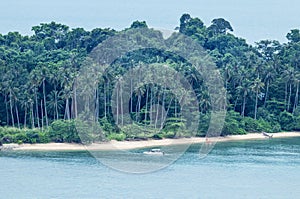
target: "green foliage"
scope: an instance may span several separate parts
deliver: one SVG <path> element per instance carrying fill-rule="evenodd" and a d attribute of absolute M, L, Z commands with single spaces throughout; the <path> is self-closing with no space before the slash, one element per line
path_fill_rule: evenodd
<path fill-rule="evenodd" d="M 246 131 L 242 128 L 241 127 L 241 122 L 242 118 L 241 117 L 238 113 L 233 111 L 229 111 L 226 116 L 224 126 L 222 130 L 221 136 L 232 135 L 237 135 L 246 134 Z"/>
<path fill-rule="evenodd" d="M 208 114 L 200 114 L 199 121 L 198 131 L 196 135 L 197 136 L 202 137 L 206 136 L 207 131 L 209 126 L 210 120 L 210 115 Z"/>
<path fill-rule="evenodd" d="M 101 128 L 104 132 L 106 134 L 108 134 L 116 131 L 116 130 L 111 121 L 108 120 L 108 118 L 101 118 L 99 121 Z"/>
<path fill-rule="evenodd" d="M 131 25 L 130 29 L 131 28 L 148 28 L 148 27 L 145 21 L 134 21 Z"/>
<path fill-rule="evenodd" d="M 179 118 L 170 118 L 166 119 L 164 127 L 164 131 L 167 132 L 175 132 L 173 133 L 184 131 L 186 129 L 185 122 L 183 119 Z"/>
<path fill-rule="evenodd" d="M 211 33 L 211 34 L 215 35 L 213 34 L 224 34 L 228 31 L 233 31 L 233 29 L 229 22 L 222 18 L 212 19 L 212 24 L 208 29 Z"/>
<path fill-rule="evenodd" d="M 49 131 L 49 136 L 52 142 L 66 142 L 70 143 L 74 142 L 75 143 L 79 143 L 81 142 L 76 129 L 75 122 L 74 120 L 68 121 L 70 120 L 57 120 L 51 124 Z"/>
<path fill-rule="evenodd" d="M 50 140 L 48 135 L 47 132 L 42 132 L 38 129 L 18 129 L 9 127 L 5 127 L 0 129 L 0 140 L 4 143 L 28 143 L 32 144 L 37 143 L 48 143 Z"/>
<path fill-rule="evenodd" d="M 96 28 L 90 31 L 79 28 L 70 29 L 67 25 L 51 22 L 33 26 L 33 36 L 24 36 L 17 32 L 10 32 L 5 35 L 0 35 L 0 112 L 0 123 L 8 127 L 0 127 L 0 142 L 7 143 L 13 143 L 80 142 L 74 120 L 77 116 L 76 97 L 76 78 L 81 67 L 88 54 L 99 44 L 119 32 L 111 29 Z M 191 38 L 203 46 L 217 66 L 224 80 L 224 85 L 227 90 L 227 100 L 229 109 L 221 135 L 238 134 L 244 134 L 248 132 L 277 132 L 282 130 L 289 131 L 300 129 L 299 83 L 300 73 L 300 32 L 297 28 L 292 30 L 286 35 L 288 42 L 282 45 L 278 41 L 266 40 L 260 41 L 254 46 L 248 45 L 245 39 L 239 38 L 232 34 L 233 29 L 230 23 L 222 18 L 213 19 L 210 26 L 206 26 L 201 19 L 184 13 L 180 19 L 179 32 Z M 209 93 L 203 79 L 190 64 L 177 55 L 157 49 L 143 49 L 131 52 L 116 60 L 112 66 L 108 67 L 106 77 L 101 80 L 97 92 L 99 96 L 99 120 L 100 126 L 104 131 L 104 135 L 94 135 L 94 128 L 82 125 L 88 132 L 82 135 L 84 142 L 102 141 L 107 138 L 119 140 L 130 139 L 145 139 L 152 138 L 157 139 L 193 136 L 185 130 L 188 128 L 188 121 L 180 120 L 180 106 L 178 101 L 174 100 L 170 102 L 174 95 L 166 88 L 161 88 L 156 85 L 146 85 L 141 87 L 131 95 L 131 119 L 135 120 L 136 124 L 126 126 L 121 133 L 114 123 L 111 100 L 117 77 L 124 75 L 128 70 L 143 64 L 161 63 L 169 66 L 185 75 L 186 79 L 190 82 L 199 100 L 200 120 L 196 136 L 205 136 L 210 123 L 211 103 Z M 142 127 L 138 124 L 153 125 L 150 120 L 151 113 L 150 108 L 154 104 L 160 104 L 168 111 L 167 119 L 159 133 Z M 144 35 L 138 32 L 134 36 L 141 42 L 149 44 L 156 44 L 164 41 L 160 32 L 149 29 L 149 35 Z M 134 28 L 148 28 L 146 21 L 134 21 L 130 27 L 125 30 L 135 32 Z M 180 46 L 177 42 L 182 36 L 175 33 L 165 42 L 169 45 Z"/>
<path fill-rule="evenodd" d="M 300 131 L 300 116 L 299 116 L 295 119 L 294 130 L 296 131 Z"/>
<path fill-rule="evenodd" d="M 123 141 L 125 140 L 126 136 L 124 133 L 112 133 L 108 135 L 108 139 L 110 140 Z"/>
<path fill-rule="evenodd" d="M 281 126 L 282 129 L 288 131 L 289 131 L 293 130 L 294 126 L 293 128 L 294 123 L 294 119 L 292 114 L 288 112 L 284 111 L 285 112 L 280 113 L 279 118 L 279 122 Z"/>

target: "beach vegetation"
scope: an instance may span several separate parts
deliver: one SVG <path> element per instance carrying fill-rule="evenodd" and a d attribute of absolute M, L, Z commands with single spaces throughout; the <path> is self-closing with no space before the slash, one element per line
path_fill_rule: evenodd
<path fill-rule="evenodd" d="M 82 28 L 71 28 L 66 25 L 54 22 L 49 22 L 32 27 L 33 34 L 29 36 L 14 31 L 0 36 L 0 143 L 33 143 L 66 142 L 71 143 L 90 142 L 105 140 L 134 140 L 205 136 L 210 124 L 212 105 L 206 83 L 201 75 L 196 71 L 194 67 L 180 56 L 158 49 L 146 49 L 134 50 L 117 59 L 107 68 L 106 73 L 94 90 L 96 102 L 95 115 L 103 134 L 97 136 L 90 132 L 83 137 L 79 135 L 76 124 L 78 118 L 77 79 L 81 67 L 87 57 L 97 45 L 121 32 L 108 28 L 97 28 L 88 31 Z M 227 114 L 221 135 L 237 135 L 256 132 L 300 131 L 300 125 L 299 88 L 300 84 L 300 38 L 298 29 L 291 30 L 286 34 L 287 42 L 283 43 L 273 40 L 266 40 L 258 41 L 254 44 L 250 44 L 244 39 L 234 35 L 234 26 L 224 18 L 213 19 L 211 24 L 205 25 L 201 19 L 186 13 L 181 16 L 178 29 L 180 33 L 189 37 L 200 44 L 215 63 L 224 81 L 224 86 L 226 90 Z M 181 73 L 191 85 L 199 103 L 199 126 L 193 133 L 188 133 L 189 121 L 183 120 L 180 101 L 170 88 L 153 83 L 139 86 L 131 91 L 130 101 L 128 102 L 129 114 L 124 117 L 122 101 L 112 101 L 113 92 L 119 81 L 121 76 L 132 69 L 150 65 L 157 67 L 168 66 Z M 145 21 L 135 21 L 125 30 L 134 30 L 138 28 L 148 28 L 153 36 L 152 40 L 139 33 L 134 33 L 136 38 L 145 39 L 145 43 L 152 43 L 164 38 L 161 33 L 149 28 Z M 178 33 L 174 33 L 166 42 L 170 43 L 176 42 Z M 144 76 L 138 74 L 140 78 L 151 78 L 151 74 Z M 116 104 L 117 114 L 113 114 L 113 104 Z M 126 124 L 127 120 L 131 120 L 132 124 Z M 194 118 L 196 113 L 190 113 Z"/>

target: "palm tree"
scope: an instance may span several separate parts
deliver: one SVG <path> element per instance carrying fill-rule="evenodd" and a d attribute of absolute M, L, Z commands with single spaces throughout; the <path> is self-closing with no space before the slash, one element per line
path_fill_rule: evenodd
<path fill-rule="evenodd" d="M 54 120 L 58 120 L 59 118 L 59 114 L 63 106 L 62 95 L 62 91 L 52 90 L 47 96 L 48 101 L 47 105 L 47 109 L 51 115 L 53 115 Z"/>
<path fill-rule="evenodd" d="M 242 96 L 243 101 L 242 104 L 241 116 L 244 117 L 245 115 L 246 102 L 248 94 L 250 90 L 250 81 L 246 79 L 241 83 L 241 85 L 237 87 L 237 89 Z"/>
<path fill-rule="evenodd" d="M 267 70 L 264 80 L 266 87 L 266 91 L 264 103 L 264 106 L 266 106 L 266 103 L 268 99 L 269 95 L 269 87 L 271 83 L 275 78 L 275 76 L 274 69 L 270 66 L 265 70 Z"/>
<path fill-rule="evenodd" d="M 286 111 L 289 111 L 290 109 L 291 100 L 292 90 L 292 83 L 294 79 L 295 73 L 294 68 L 290 67 L 288 67 L 283 73 L 283 78 L 285 81 L 285 97 Z M 289 95 L 288 92 L 288 86 L 289 88 Z M 288 98 L 287 96 L 288 94 Z"/>
<path fill-rule="evenodd" d="M 292 113 L 294 114 L 299 102 L 299 87 L 300 77 L 300 73 L 298 72 L 296 72 L 295 75 L 294 81 L 296 85 L 296 89 L 295 98 L 294 102 L 293 111 Z"/>
<path fill-rule="evenodd" d="M 252 90 L 255 94 L 255 109 L 254 118 L 255 120 L 257 119 L 257 115 L 258 99 L 258 95 L 261 90 L 264 86 L 264 84 L 259 77 L 257 78 L 256 78 L 252 84 L 251 88 Z"/>

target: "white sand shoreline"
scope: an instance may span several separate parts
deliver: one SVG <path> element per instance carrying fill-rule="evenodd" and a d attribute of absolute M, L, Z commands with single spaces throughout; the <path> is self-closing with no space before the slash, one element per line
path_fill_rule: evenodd
<path fill-rule="evenodd" d="M 58 143 L 36 144 L 20 144 L 22 145 L 14 144 L 4 144 L 3 149 L 11 150 L 32 151 L 74 151 L 95 150 L 104 151 L 115 150 L 119 149 L 120 150 L 125 150 L 142 148 L 164 146 L 175 145 L 188 144 L 203 143 L 207 141 L 210 142 L 223 142 L 234 141 L 251 140 L 270 139 L 261 133 L 250 133 L 245 135 L 232 135 L 224 137 L 220 137 L 210 138 L 209 139 L 196 137 L 192 138 L 168 139 L 158 140 L 136 141 L 113 141 L 93 144 L 86 146 L 81 144 L 63 143 Z M 282 132 L 280 133 L 273 133 L 273 138 L 281 138 L 296 137 L 300 137 L 300 132 Z"/>

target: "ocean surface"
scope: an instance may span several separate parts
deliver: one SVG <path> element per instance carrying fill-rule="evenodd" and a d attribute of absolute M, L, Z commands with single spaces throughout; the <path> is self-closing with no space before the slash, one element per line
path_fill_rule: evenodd
<path fill-rule="evenodd" d="M 243 141 L 218 143 L 206 158 L 200 159 L 198 153 L 200 145 L 193 145 L 176 161 L 164 169 L 144 174 L 134 174 L 117 171 L 104 165 L 96 159 L 88 152 L 38 152 L 22 151 L 0 152 L 0 198 L 105 198 L 289 198 L 300 198 L 300 138 L 286 138 L 255 141 Z M 111 156 L 117 162 L 130 165 L 127 159 L 122 154 Z M 142 153 L 145 149 L 133 150 L 134 153 Z M 144 160 L 136 160 L 130 164 L 137 163 Z M 146 161 L 150 156 L 144 155 L 143 157 Z M 107 153 L 102 155 L 109 156 Z"/>

